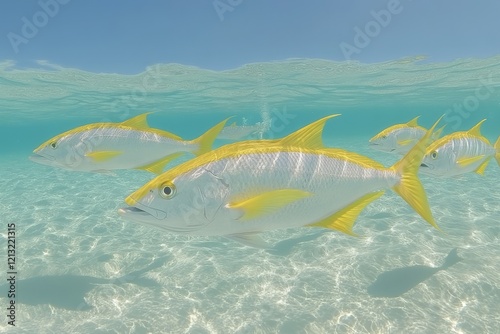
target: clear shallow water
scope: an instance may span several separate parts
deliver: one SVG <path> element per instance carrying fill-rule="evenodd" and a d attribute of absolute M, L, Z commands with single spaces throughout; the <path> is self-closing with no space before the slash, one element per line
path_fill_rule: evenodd
<path fill-rule="evenodd" d="M 500 275 L 497 268 L 500 258 L 500 195 L 498 184 L 499 167 L 492 161 L 483 178 L 473 173 L 454 180 L 421 176 L 435 217 L 444 234 L 427 225 L 404 201 L 391 191 L 367 207 L 358 219 L 355 231 L 364 237 L 356 238 L 320 229 L 303 228 L 267 232 L 262 236 L 276 247 L 269 251 L 253 249 L 223 238 L 188 237 L 168 234 L 123 220 L 116 214 L 125 197 L 153 176 L 143 171 L 118 171 L 116 176 L 68 172 L 32 163 L 27 158 L 33 148 L 50 137 L 75 126 L 107 119 L 114 121 L 154 109 L 150 124 L 190 139 L 227 116 L 236 114 L 238 123 L 244 116 L 251 123 L 261 120 L 261 112 L 268 111 L 274 122 L 268 137 L 281 137 L 323 115 L 340 112 L 344 115 L 329 122 L 325 130 L 327 144 L 365 154 L 389 166 L 398 158 L 369 150 L 367 140 L 381 129 L 423 114 L 421 123 L 427 127 L 448 109 L 474 95 L 481 76 L 498 75 L 498 58 L 433 65 L 401 61 L 378 65 L 340 64 L 318 61 L 294 61 L 284 64 L 256 64 L 220 73 L 166 64 L 164 68 L 176 68 L 185 79 L 183 90 L 179 80 L 150 92 L 136 105 L 114 105 L 117 98 L 130 95 L 139 77 L 89 73 L 67 69 L 22 71 L 3 68 L 1 102 L 3 144 L 0 165 L 0 206 L 3 222 L 16 222 L 19 299 L 16 332 L 116 333 L 208 332 L 357 333 L 361 332 L 466 333 L 495 333 L 500 322 L 497 310 L 500 297 Z M 379 275 L 404 266 L 410 271 L 415 264 L 437 269 L 454 247 L 463 260 L 444 270 L 439 271 L 396 298 L 372 297 L 367 290 Z M 492 94 L 460 121 L 459 129 L 467 129 L 486 116 L 485 133 L 493 143 L 499 133 L 498 84 L 491 85 Z M 4 322 L 0 323 L 0 332 L 15 332 Z M 104 84 L 98 82 L 111 77 L 115 81 Z M 458 124 L 450 119 L 449 128 Z"/>

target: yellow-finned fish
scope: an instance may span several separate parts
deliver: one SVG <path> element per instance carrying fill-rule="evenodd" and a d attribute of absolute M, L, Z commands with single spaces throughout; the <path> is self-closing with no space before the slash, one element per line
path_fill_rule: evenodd
<path fill-rule="evenodd" d="M 212 149 L 213 142 L 225 124 L 226 120 L 214 126 L 197 139 L 187 141 L 169 132 L 149 127 L 146 116 L 150 113 L 145 113 L 120 123 L 95 123 L 75 128 L 52 138 L 35 149 L 30 159 L 38 163 L 75 171 L 103 172 L 120 169 L 140 169 L 149 171 L 153 173 L 160 174 L 169 162 L 187 152 L 200 155 Z"/>
<path fill-rule="evenodd" d="M 419 116 L 404 124 L 396 124 L 385 129 L 369 140 L 369 144 L 371 148 L 381 151 L 399 154 L 405 154 L 426 134 L 427 130 L 418 124 L 418 120 L 420 116 Z M 444 126 L 433 134 L 432 139 L 435 140 L 439 138 L 444 128 Z"/>
<path fill-rule="evenodd" d="M 482 135 L 480 129 L 485 120 L 482 120 L 470 130 L 457 132 L 448 135 L 436 141 L 429 146 L 421 164 L 421 171 L 427 174 L 442 177 L 448 177 L 455 176 L 474 171 L 482 176 L 486 168 L 492 157 L 494 157 L 500 166 L 500 136 L 494 146 Z"/>
<path fill-rule="evenodd" d="M 339 149 L 323 147 L 321 138 L 324 125 L 327 120 L 338 115 L 332 115 L 319 120 L 279 140 L 259 140 L 239 142 L 223 146 L 175 167 L 152 180 L 126 198 L 127 207 L 120 209 L 119 214 L 127 219 L 175 233 L 205 236 L 225 236 L 251 246 L 262 247 L 267 246 L 258 235 L 262 231 L 283 228 L 306 226 L 324 227 L 352 234 L 352 228 L 358 215 L 369 203 L 382 195 L 385 189 L 392 189 L 400 195 L 430 224 L 437 227 L 430 210 L 425 192 L 418 178 L 417 174 L 425 148 L 436 125 L 432 127 L 406 156 L 389 169 L 365 156 Z"/>

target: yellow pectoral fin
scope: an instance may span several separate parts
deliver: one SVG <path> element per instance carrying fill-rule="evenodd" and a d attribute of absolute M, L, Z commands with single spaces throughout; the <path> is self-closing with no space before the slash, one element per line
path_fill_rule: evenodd
<path fill-rule="evenodd" d="M 95 162 L 103 162 L 122 154 L 124 152 L 118 151 L 96 151 L 94 152 L 90 152 L 86 154 L 85 155 L 85 156 L 90 158 Z"/>
<path fill-rule="evenodd" d="M 371 193 L 364 196 L 352 203 L 330 216 L 318 222 L 306 225 L 312 227 L 320 227 L 332 229 L 337 230 L 342 232 L 353 236 L 357 236 L 352 230 L 353 227 L 357 218 L 363 209 L 370 203 L 384 194 L 384 191 L 378 191 L 380 192 Z"/>
<path fill-rule="evenodd" d="M 490 159 L 487 159 L 474 171 L 478 174 L 482 176 L 484 175 L 485 170 L 487 167 L 490 161 Z"/>
<path fill-rule="evenodd" d="M 481 156 L 477 156 L 464 158 L 457 160 L 457 164 L 462 167 L 465 167 L 469 165 L 484 159 L 485 156 L 483 155 L 479 155 Z"/>
<path fill-rule="evenodd" d="M 409 139 L 405 140 L 401 140 L 396 143 L 401 146 L 405 146 L 411 144 L 412 142 L 416 142 L 415 141 L 414 139 Z"/>
<path fill-rule="evenodd" d="M 166 165 L 170 162 L 176 159 L 184 154 L 184 152 L 179 152 L 167 156 L 163 158 L 148 165 L 143 166 L 135 168 L 136 169 L 144 170 L 158 175 L 162 173 Z"/>
<path fill-rule="evenodd" d="M 263 215 L 270 214 L 293 202 L 307 197 L 313 194 L 297 189 L 282 189 L 266 192 L 244 200 L 231 202 L 227 206 L 229 209 L 239 209 L 243 211 L 243 215 L 239 219 L 243 220 L 255 218 Z"/>

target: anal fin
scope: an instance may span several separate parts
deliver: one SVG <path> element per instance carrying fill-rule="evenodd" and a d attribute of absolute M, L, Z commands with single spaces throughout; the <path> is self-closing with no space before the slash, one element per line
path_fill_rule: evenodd
<path fill-rule="evenodd" d="M 385 191 L 380 191 L 378 192 L 370 193 L 362 197 L 356 201 L 350 204 L 339 211 L 324 219 L 318 222 L 306 225 L 312 227 L 320 227 L 332 229 L 337 230 L 342 232 L 353 236 L 357 236 L 352 229 L 354 225 L 357 218 L 363 209 L 370 203 L 384 194 Z"/>
<path fill-rule="evenodd" d="M 485 170 L 487 167 L 489 163 L 491 158 L 489 159 L 487 159 L 474 171 L 478 174 L 482 176 L 484 175 Z"/>

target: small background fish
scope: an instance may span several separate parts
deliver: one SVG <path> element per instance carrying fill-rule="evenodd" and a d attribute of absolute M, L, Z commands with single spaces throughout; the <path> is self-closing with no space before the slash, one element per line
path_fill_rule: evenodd
<path fill-rule="evenodd" d="M 226 121 L 221 122 L 196 139 L 190 141 L 186 141 L 169 132 L 149 127 L 147 120 L 148 112 L 120 123 L 96 123 L 83 126 L 70 130 L 50 139 L 36 148 L 30 158 L 33 161 L 38 163 L 70 170 L 94 172 L 105 172 L 120 169 L 140 169 L 159 174 L 169 162 L 179 157 L 185 152 L 199 155 L 211 150 L 213 142 L 224 126 Z"/>
<path fill-rule="evenodd" d="M 370 147 L 376 150 L 393 153 L 400 154 L 402 155 L 407 153 L 425 134 L 427 130 L 418 124 L 418 120 L 420 116 L 419 116 L 404 124 L 396 124 L 385 129 L 369 140 Z M 439 138 L 444 128 L 444 127 L 435 132 L 432 137 L 433 140 Z"/>
<path fill-rule="evenodd" d="M 435 176 L 444 177 L 458 176 L 473 171 L 480 175 L 483 175 L 491 159 L 494 158 L 500 167 L 500 136 L 493 147 L 488 139 L 481 134 L 481 127 L 485 120 L 483 120 L 468 131 L 461 131 L 450 134 L 436 141 L 429 146 L 423 159 L 421 166 L 421 172 Z"/>
<path fill-rule="evenodd" d="M 419 284 L 423 282 L 438 272 L 447 269 L 462 260 L 457 254 L 457 250 L 455 247 L 446 257 L 442 266 L 436 268 L 420 265 L 399 268 L 382 273 L 377 278 L 367 289 L 368 294 L 373 297 L 385 297 L 392 298 L 397 297 L 414 288 Z"/>

